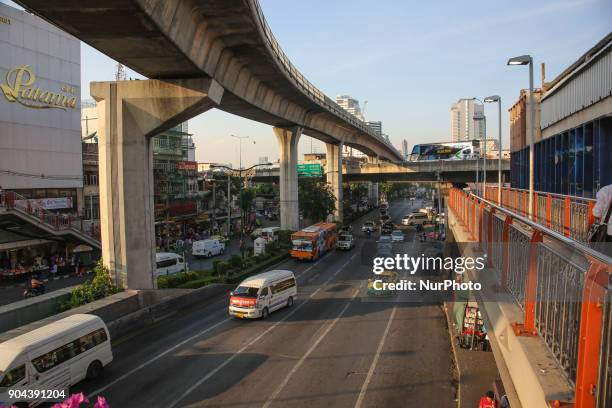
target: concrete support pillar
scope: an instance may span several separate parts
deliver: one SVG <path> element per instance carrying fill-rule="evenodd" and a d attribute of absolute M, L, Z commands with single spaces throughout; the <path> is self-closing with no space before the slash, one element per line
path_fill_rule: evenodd
<path fill-rule="evenodd" d="M 379 183 L 375 182 L 370 182 L 368 186 L 369 199 L 370 203 L 376 207 L 379 206 Z"/>
<path fill-rule="evenodd" d="M 298 142 L 303 130 L 300 126 L 286 129 L 274 127 L 274 132 L 277 138 L 279 145 L 279 150 L 280 172 L 279 176 L 280 190 L 280 219 L 281 229 L 294 231 L 299 230 L 299 219 L 298 188 L 297 159 Z"/>
<path fill-rule="evenodd" d="M 153 160 L 151 144 L 151 137 L 217 105 L 223 94 L 223 88 L 212 79 L 191 79 L 187 80 L 146 80 L 91 83 L 91 94 L 98 103 L 99 144 L 100 213 L 103 263 L 110 269 L 114 281 L 125 288 L 134 289 L 150 289 L 156 286 L 153 274 L 155 267 L 155 250 L 153 196 Z"/>
<path fill-rule="evenodd" d="M 331 187 L 336 199 L 336 209 L 333 215 L 334 217 L 334 221 L 342 221 L 343 217 L 343 196 L 342 173 L 342 159 L 343 143 L 337 144 L 326 143 L 326 181 Z"/>

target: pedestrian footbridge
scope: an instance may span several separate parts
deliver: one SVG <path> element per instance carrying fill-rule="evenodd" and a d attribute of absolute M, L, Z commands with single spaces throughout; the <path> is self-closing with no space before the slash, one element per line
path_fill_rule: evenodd
<path fill-rule="evenodd" d="M 548 221 L 544 215 L 547 211 L 535 212 L 530 219 L 527 210 L 522 215 L 503 206 L 526 209 L 518 203 L 525 199 L 523 191 L 504 190 L 499 206 L 494 203 L 497 191 L 487 191 L 488 200 L 458 189 L 450 189 L 448 199 L 447 238 L 458 253 L 465 257 L 486 256 L 487 268 L 466 273 L 460 279 L 481 282 L 482 290 L 472 292 L 479 305 L 487 326 L 491 344 L 503 383 L 513 408 L 551 407 L 604 408 L 612 406 L 612 288 L 610 281 L 612 270 L 612 258 L 573 239 L 571 231 L 581 231 L 572 227 L 568 204 L 565 221 L 553 221 L 553 198 L 542 197 L 544 209 L 548 200 Z M 548 228 L 556 223 L 555 229 Z"/>

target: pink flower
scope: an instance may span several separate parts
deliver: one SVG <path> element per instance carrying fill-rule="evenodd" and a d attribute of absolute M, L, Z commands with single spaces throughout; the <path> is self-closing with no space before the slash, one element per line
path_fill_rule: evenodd
<path fill-rule="evenodd" d="M 66 400 L 62 403 L 58 403 L 52 406 L 54 407 L 51 408 L 79 408 L 81 404 L 86 403 L 90 403 L 83 393 L 78 393 L 72 395 Z"/>
<path fill-rule="evenodd" d="M 97 399 L 96 404 L 95 402 L 94 408 L 110 408 L 104 397 L 100 396 L 98 396 Z"/>

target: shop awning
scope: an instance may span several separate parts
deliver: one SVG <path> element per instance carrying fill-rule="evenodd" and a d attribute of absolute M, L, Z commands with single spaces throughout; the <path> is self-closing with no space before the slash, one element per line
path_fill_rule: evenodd
<path fill-rule="evenodd" d="M 71 251 L 74 253 L 80 253 L 89 252 L 93 251 L 93 248 L 90 246 L 82 244 L 81 244 L 77 246 Z"/>
<path fill-rule="evenodd" d="M 4 251 L 13 250 L 29 247 L 38 246 L 47 244 L 55 242 L 54 241 L 39 239 L 29 239 L 31 240 L 15 241 L 17 242 L 0 243 L 0 251 Z"/>

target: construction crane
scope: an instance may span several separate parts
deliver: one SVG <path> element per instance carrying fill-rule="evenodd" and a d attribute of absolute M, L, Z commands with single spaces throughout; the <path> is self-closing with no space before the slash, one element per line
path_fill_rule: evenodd
<path fill-rule="evenodd" d="M 123 64 L 119 63 L 117 63 L 117 70 L 115 76 L 116 81 L 120 81 L 125 80 L 127 79 L 126 74 L 125 67 Z"/>

